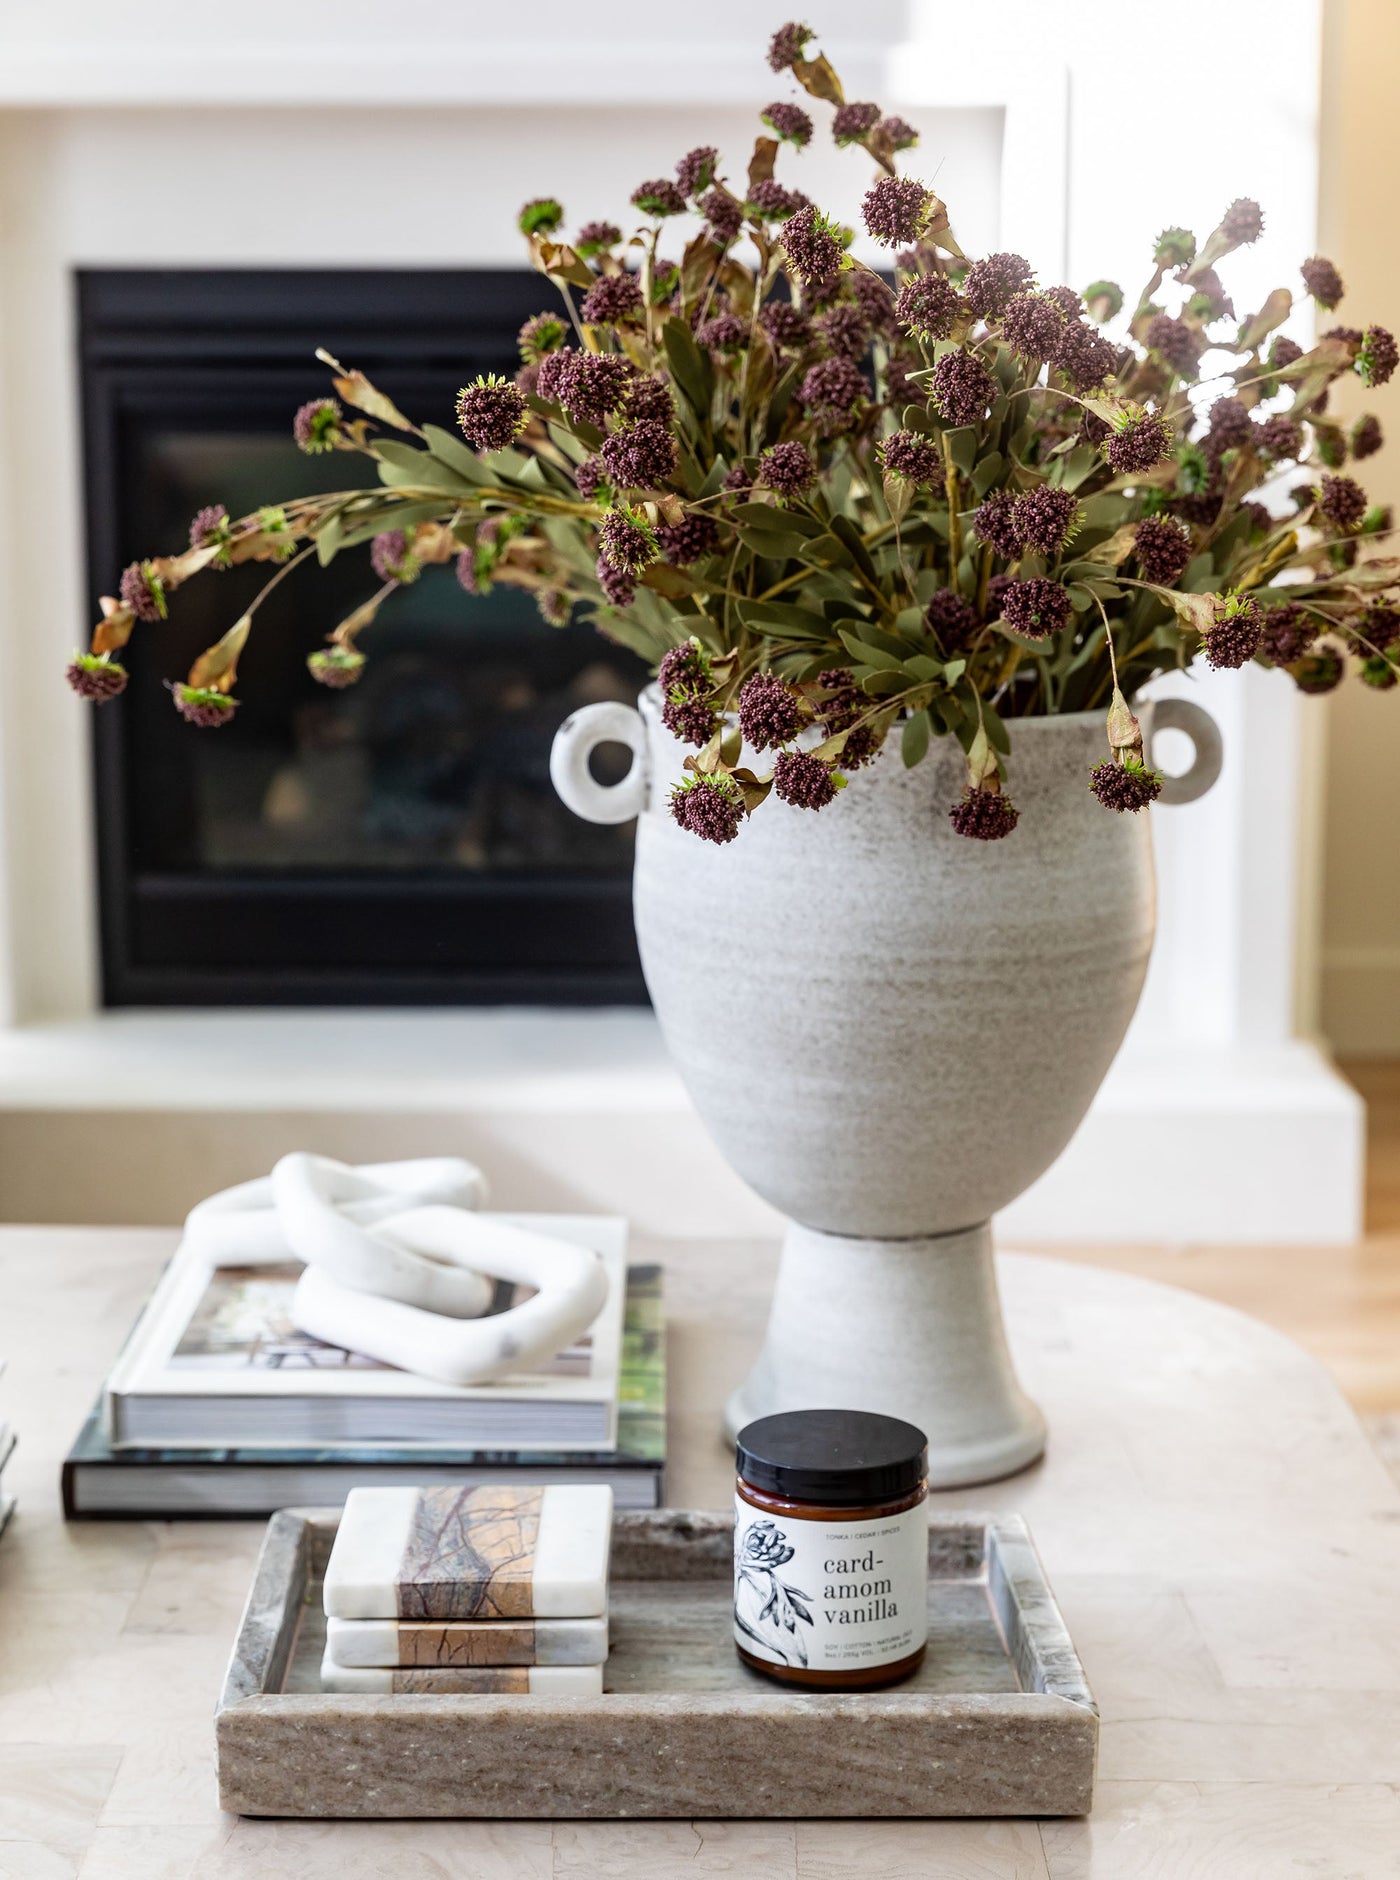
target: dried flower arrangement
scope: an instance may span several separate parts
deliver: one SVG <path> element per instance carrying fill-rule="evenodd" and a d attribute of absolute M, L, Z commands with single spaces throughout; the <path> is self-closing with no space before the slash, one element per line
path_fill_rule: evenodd
<path fill-rule="evenodd" d="M 1358 552 L 1392 526 L 1345 468 L 1382 446 L 1373 415 L 1346 430 L 1328 415 L 1329 386 L 1345 372 L 1382 385 L 1400 358 L 1390 331 L 1333 326 L 1309 352 L 1278 332 L 1294 303 L 1282 287 L 1240 323 L 1215 266 L 1263 231 L 1259 205 L 1237 199 L 1203 244 L 1179 227 L 1158 236 L 1150 279 L 1130 310 L 1115 283 L 1042 287 L 1019 255 L 963 256 L 939 197 L 896 165 L 916 134 L 871 102 L 850 102 L 807 26 L 791 23 L 773 36 L 768 64 L 832 109 L 831 134 L 878 166 L 862 210 L 867 234 L 894 254 L 893 286 L 850 256 L 853 234 L 773 175 L 781 143 L 800 153 L 815 133 L 810 113 L 793 99 L 769 104 L 743 181 L 726 178 L 718 151 L 701 146 L 632 194 L 637 231 L 595 220 L 565 242 L 558 201 L 530 201 L 519 218 L 534 264 L 561 292 L 563 307 L 526 323 L 517 378 L 482 377 L 459 393 L 456 434 L 410 421 L 361 374 L 325 355 L 337 393 L 301 408 L 293 432 L 304 452 L 359 451 L 375 458 L 382 488 L 296 498 L 236 520 L 215 506 L 194 517 L 188 551 L 128 567 L 69 683 L 99 703 L 126 685 L 118 654 L 138 622 L 163 617 L 171 593 L 196 572 L 250 560 L 278 564 L 264 594 L 300 561 L 368 544 L 378 587 L 307 662 L 326 686 L 353 684 L 366 662 L 358 641 L 393 592 L 447 561 L 469 595 L 500 581 L 533 591 L 544 619 L 562 625 L 581 603 L 601 630 L 657 667 L 667 726 L 692 750 L 670 804 L 677 823 L 704 839 L 726 843 L 768 794 L 819 811 L 899 726 L 904 763 L 919 763 L 934 737 L 956 736 L 966 755 L 967 789 L 948 814 L 961 835 L 997 840 L 1016 827 L 1008 764 L 1016 718 L 1105 707 L 1109 752 L 1088 783 L 1109 810 L 1138 811 L 1159 793 L 1128 698 L 1156 675 L 1191 664 L 1282 667 L 1304 692 L 1329 692 L 1354 664 L 1363 683 L 1386 690 L 1400 679 L 1400 560 Z M 172 689 L 175 706 L 194 725 L 226 725 L 256 602 Z M 1314 256 L 1300 269 L 1305 292 L 1330 311 L 1344 291 L 1334 265 Z M 674 259 L 662 257 L 662 234 L 692 215 L 701 223 Z M 746 767 L 744 746 L 772 769 Z"/>

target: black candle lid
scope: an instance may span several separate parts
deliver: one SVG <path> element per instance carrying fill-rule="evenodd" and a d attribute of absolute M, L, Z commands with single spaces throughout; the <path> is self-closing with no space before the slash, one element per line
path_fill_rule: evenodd
<path fill-rule="evenodd" d="M 737 1438 L 737 1472 L 749 1485 L 787 1500 L 833 1506 L 862 1507 L 900 1498 L 921 1486 L 927 1474 L 927 1446 L 924 1434 L 909 1422 L 878 1414 L 840 1409 L 813 1409 L 774 1414 L 749 1423 Z"/>

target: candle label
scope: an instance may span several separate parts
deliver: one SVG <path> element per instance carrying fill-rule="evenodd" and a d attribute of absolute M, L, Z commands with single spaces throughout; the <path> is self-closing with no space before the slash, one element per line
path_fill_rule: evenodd
<path fill-rule="evenodd" d="M 925 1643 L 927 1630 L 928 1527 L 926 1500 L 900 1513 L 866 1520 L 843 1519 L 836 1510 L 828 1521 L 769 1517 L 736 1496 L 734 1615 L 735 1638 L 751 1655 L 779 1665 L 808 1670 L 871 1670 L 906 1658 Z"/>

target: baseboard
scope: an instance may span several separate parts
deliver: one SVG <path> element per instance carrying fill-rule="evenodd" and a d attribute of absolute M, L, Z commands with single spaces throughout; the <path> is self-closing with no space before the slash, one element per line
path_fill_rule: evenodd
<path fill-rule="evenodd" d="M 0 1035 L 0 1219 L 41 1223 L 175 1224 L 201 1195 L 266 1170 L 287 1149 L 310 1148 L 351 1162 L 430 1153 L 465 1153 L 487 1168 L 499 1207 L 626 1212 L 639 1235 L 772 1237 L 782 1221 L 732 1173 L 712 1145 L 668 1063 L 647 1013 L 581 1014 L 134 1014 Z M 1120 1058 L 1084 1125 L 1055 1168 L 1000 1219 L 1002 1237 L 1071 1242 L 1345 1242 L 1360 1233 L 1365 1118 L 1361 1101 L 1314 1048 L 1298 1045 L 1264 1054 L 1137 1050 Z"/>
<path fill-rule="evenodd" d="M 1337 1052 L 1342 1056 L 1373 1057 L 1400 1057 L 1400 947 L 1390 946 L 1329 947 L 1323 954 L 1321 978 L 1321 1028 Z"/>

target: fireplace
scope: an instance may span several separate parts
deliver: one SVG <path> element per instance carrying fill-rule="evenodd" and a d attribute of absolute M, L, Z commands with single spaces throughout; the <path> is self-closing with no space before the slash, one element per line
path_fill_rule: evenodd
<path fill-rule="evenodd" d="M 94 713 L 102 984 L 105 1004 L 634 1003 L 645 1000 L 630 917 L 631 828 L 591 827 L 570 817 L 551 792 L 546 761 L 554 728 L 579 703 L 635 696 L 645 669 L 582 621 L 551 629 L 517 590 L 466 597 L 446 567 L 393 596 L 361 643 L 370 661 L 359 685 L 336 693 L 311 680 L 304 659 L 375 585 L 364 547 L 295 571 L 262 606 L 239 676 L 240 711 L 230 726 L 203 733 L 180 720 L 158 680 L 182 678 L 194 657 L 237 617 L 271 569 L 248 566 L 202 577 L 173 596 L 170 621 L 138 629 L 127 652 L 133 682 L 122 699 Z M 308 459 L 295 450 L 288 427 L 296 406 L 328 389 L 316 345 L 362 367 L 409 412 L 448 422 L 457 385 L 481 371 L 513 371 L 517 328 L 552 297 L 550 288 L 524 270 L 80 270 L 78 275 L 88 566 L 93 606 L 132 558 L 183 546 L 191 514 L 217 500 L 235 515 L 296 491 L 372 483 L 373 464 L 348 452 Z"/>

